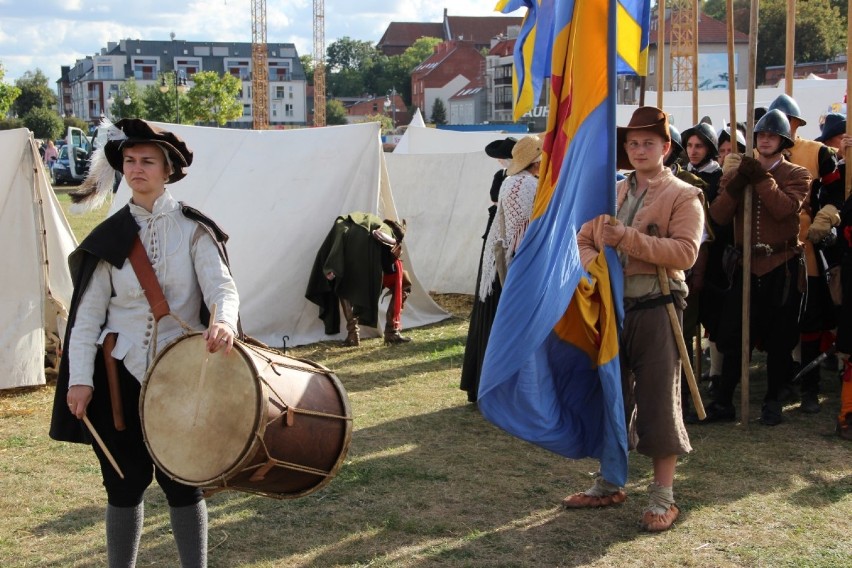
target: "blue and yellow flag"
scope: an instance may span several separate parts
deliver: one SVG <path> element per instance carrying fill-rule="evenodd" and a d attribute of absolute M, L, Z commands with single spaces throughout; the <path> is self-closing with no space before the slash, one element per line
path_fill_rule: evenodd
<path fill-rule="evenodd" d="M 608 481 L 624 486 L 627 474 L 627 440 L 618 355 L 618 333 L 622 318 L 622 272 L 614 250 L 603 251 L 587 272 L 581 266 L 576 236 L 581 224 L 601 214 L 615 214 L 615 130 L 616 0 L 550 0 L 549 20 L 540 12 L 532 27 L 551 36 L 551 100 L 539 184 L 530 224 L 508 272 L 488 344 L 478 392 L 478 405 L 485 418 L 512 434 L 570 458 L 594 457 L 601 461 L 601 473 Z"/>
<path fill-rule="evenodd" d="M 647 66 L 651 8 L 649 0 L 618 0 L 617 5 L 617 51 L 616 70 L 617 74 L 647 75 Z"/>
<path fill-rule="evenodd" d="M 515 43 L 513 73 L 514 113 L 513 117 L 516 122 L 539 102 L 544 79 L 551 77 L 551 60 L 555 34 L 560 32 L 551 25 L 555 21 L 554 10 L 563 3 L 558 0 L 498 0 L 495 10 L 508 14 L 526 6 L 527 12 Z M 615 8 L 615 14 L 617 25 L 616 74 L 647 75 L 647 67 L 650 21 L 650 0 L 617 0 Z"/>

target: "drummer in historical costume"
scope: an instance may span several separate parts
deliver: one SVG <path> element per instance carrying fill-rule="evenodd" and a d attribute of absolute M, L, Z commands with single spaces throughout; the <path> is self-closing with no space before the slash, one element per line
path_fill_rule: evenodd
<path fill-rule="evenodd" d="M 144 517 L 143 494 L 155 475 L 170 505 L 171 524 L 182 566 L 207 566 L 207 511 L 201 489 L 173 481 L 155 466 L 143 440 L 138 401 L 142 382 L 155 354 L 190 330 L 204 331 L 207 351 L 229 353 L 239 329 L 238 318 L 239 297 L 231 276 L 224 247 L 227 236 L 206 216 L 176 200 L 164 186 L 181 180 L 194 155 L 179 136 L 139 119 L 124 119 L 109 127 L 107 143 L 93 157 L 91 172 L 75 199 L 93 207 L 111 193 L 114 170 L 123 173 L 133 195 L 128 204 L 97 226 L 68 259 L 74 286 L 49 435 L 56 440 L 84 443 L 91 441 L 82 421 L 88 419 L 102 439 L 107 452 L 94 443 L 107 495 L 106 535 L 109 566 L 135 566 Z M 137 256 L 150 264 L 173 316 L 154 321 L 159 308 L 146 297 L 152 286 L 141 286 L 145 271 L 131 265 L 132 249 L 141 245 L 147 255 Z M 208 327 L 209 307 L 216 305 L 214 321 Z M 113 457 L 124 477 L 112 466 L 108 458 Z"/>

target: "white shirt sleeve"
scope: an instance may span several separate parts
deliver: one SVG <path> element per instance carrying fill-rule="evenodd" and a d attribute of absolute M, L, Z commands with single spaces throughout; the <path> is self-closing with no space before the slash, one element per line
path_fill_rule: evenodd
<path fill-rule="evenodd" d="M 239 305 L 239 298 L 236 286 L 228 267 L 220 257 L 218 248 L 212 236 L 203 228 L 199 226 L 193 237 L 192 255 L 196 274 L 205 304 L 210 307 L 215 303 L 217 307 L 216 321 L 228 324 L 236 334 Z"/>
<path fill-rule="evenodd" d="M 70 335 L 68 348 L 69 362 L 69 386 L 80 385 L 93 386 L 94 362 L 102 329 L 106 321 L 107 308 L 111 297 L 111 288 L 110 266 L 106 261 L 100 260 L 96 267 L 85 291 L 84 291 L 77 307 L 75 322 Z"/>

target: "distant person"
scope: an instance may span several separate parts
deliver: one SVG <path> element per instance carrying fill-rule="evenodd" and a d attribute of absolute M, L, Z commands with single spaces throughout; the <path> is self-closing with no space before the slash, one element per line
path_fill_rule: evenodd
<path fill-rule="evenodd" d="M 58 150 L 55 146 L 53 140 L 48 140 L 44 150 L 43 160 L 44 164 L 47 168 L 52 181 L 53 179 L 53 167 L 54 163 L 58 157 Z"/>
<path fill-rule="evenodd" d="M 403 238 L 406 230 L 405 223 L 362 212 L 354 212 L 337 218 L 318 251 L 310 275 L 305 297 L 319 306 L 319 316 L 324 322 L 326 334 L 332 335 L 340 332 L 340 312 L 342 308 L 347 327 L 347 335 L 343 346 L 360 346 L 360 326 L 378 327 L 378 311 L 381 292 L 386 288 L 391 292 L 384 329 L 384 342 L 388 345 L 407 343 L 412 339 L 401 334 L 401 313 L 411 289 L 411 282 L 401 260 Z"/>
<path fill-rule="evenodd" d="M 484 300 L 475 295 L 473 307 L 471 312 L 460 386 L 461 390 L 466 391 L 469 402 L 476 402 L 480 375 L 485 352 L 501 291 L 500 285 L 494 285 L 491 293 Z M 478 267 L 475 290 L 479 289 L 481 282 L 483 261 L 485 254 L 485 246 L 496 212 L 500 189 L 503 183 L 508 176 L 507 172 L 516 142 L 516 138 L 508 137 L 490 142 L 485 148 L 485 154 L 499 161 L 501 168 L 495 172 L 490 189 L 490 205 L 488 209 L 488 219 L 485 231 L 482 237 L 483 241 Z"/>
<path fill-rule="evenodd" d="M 648 487 L 648 504 L 639 523 L 646 532 L 667 531 L 679 516 L 679 509 L 675 502 L 673 486 L 678 456 L 691 452 L 690 441 L 682 419 L 681 404 L 681 365 L 690 363 L 681 360 L 667 308 L 673 304 L 679 317 L 688 291 L 684 271 L 692 267 L 697 257 L 704 224 L 704 215 L 700 190 L 676 178 L 663 161 L 670 149 L 670 132 L 666 113 L 654 107 L 640 107 L 633 114 L 627 127 L 617 127 L 617 168 L 635 170 L 616 185 L 617 212 L 615 217 L 602 215 L 584 224 L 578 234 L 579 254 L 585 268 L 591 265 L 605 246 L 616 248 L 624 273 L 624 319 L 619 341 L 622 385 L 629 447 L 650 458 L 653 469 L 653 481 Z M 623 503 L 627 497 L 622 488 L 599 475 L 590 489 L 566 497 L 562 503 L 565 508 L 595 508 Z M 663 295 L 657 267 L 664 267 L 671 294 Z M 651 235 L 655 226 L 660 235 Z"/>

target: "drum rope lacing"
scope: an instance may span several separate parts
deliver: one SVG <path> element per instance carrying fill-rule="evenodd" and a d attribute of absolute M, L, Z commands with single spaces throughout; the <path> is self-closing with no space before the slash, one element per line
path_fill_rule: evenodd
<path fill-rule="evenodd" d="M 290 412 L 307 415 L 351 421 L 354 419 L 350 416 L 343 416 L 326 412 L 302 408 L 289 405 L 270 383 L 261 375 L 257 375 L 256 379 L 266 385 L 286 412 Z M 298 370 L 305 370 L 307 369 L 293 366 L 289 367 Z M 267 422 L 267 426 L 279 418 L 276 418 Z"/>

